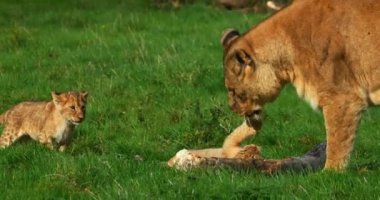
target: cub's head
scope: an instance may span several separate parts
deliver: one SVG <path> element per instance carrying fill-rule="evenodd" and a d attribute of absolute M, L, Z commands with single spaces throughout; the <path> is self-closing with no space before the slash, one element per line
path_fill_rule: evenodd
<path fill-rule="evenodd" d="M 273 58 L 270 51 L 262 51 L 262 41 L 250 41 L 253 39 L 240 35 L 236 30 L 228 29 L 223 35 L 221 41 L 224 51 L 224 66 L 225 86 L 228 91 L 228 97 L 229 105 L 232 110 L 240 115 L 245 117 L 248 124 L 257 130 L 261 129 L 261 116 L 263 107 L 266 102 L 272 101 L 279 95 L 282 85 L 282 83 L 278 77 L 274 64 L 269 57 Z"/>
<path fill-rule="evenodd" d="M 77 125 L 83 121 L 85 117 L 85 109 L 88 92 L 75 92 L 59 93 L 54 92 L 50 93 L 52 94 L 53 101 L 56 107 L 65 119 L 71 123 L 75 125 Z"/>

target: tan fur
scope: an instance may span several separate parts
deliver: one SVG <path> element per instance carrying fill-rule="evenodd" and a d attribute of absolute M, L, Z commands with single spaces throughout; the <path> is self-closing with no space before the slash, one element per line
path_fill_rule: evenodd
<path fill-rule="evenodd" d="M 200 149 L 187 150 L 192 156 L 196 157 L 209 158 L 213 157 L 220 158 L 232 158 L 247 159 L 251 159 L 255 158 L 256 159 L 260 158 L 260 148 L 257 146 L 252 144 L 242 147 L 240 146 L 241 142 L 250 137 L 256 134 L 256 131 L 244 122 L 244 123 L 234 130 L 225 140 L 222 148 L 218 148 Z M 179 159 L 179 155 L 176 155 L 170 159 L 167 164 L 171 167 L 175 166 L 180 158 Z"/>
<path fill-rule="evenodd" d="M 69 143 L 70 143 L 74 127 L 83 121 L 85 117 L 85 108 L 87 96 L 87 92 L 70 92 L 59 94 L 52 92 L 52 96 L 53 100 L 48 102 L 24 102 L 17 105 L 7 111 L 0 116 L 0 122 L 5 125 L 3 133 L 0 137 L 0 148 L 6 148 L 22 136 L 27 135 L 33 139 L 43 144 L 47 145 L 50 149 L 54 149 L 54 144 L 58 145 L 60 151 L 64 151 Z"/>
<path fill-rule="evenodd" d="M 274 100 L 278 95 L 285 84 L 290 83 L 294 85 L 299 96 L 308 101 L 313 107 L 322 109 L 325 121 L 325 126 L 327 134 L 327 157 L 325 169 L 341 170 L 345 168 L 351 152 L 360 115 L 363 109 L 372 104 L 379 105 L 380 101 L 380 1 L 372 0 L 297 0 L 271 17 L 242 35 L 235 37 L 228 37 L 231 41 L 223 41 L 224 47 L 225 84 L 229 92 L 229 104 L 234 111 L 247 117 L 248 122 L 258 122 L 260 111 L 266 103 Z"/>

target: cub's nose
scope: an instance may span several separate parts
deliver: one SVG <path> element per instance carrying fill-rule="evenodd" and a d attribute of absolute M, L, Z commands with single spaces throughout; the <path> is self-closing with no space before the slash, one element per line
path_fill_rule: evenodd
<path fill-rule="evenodd" d="M 77 118 L 78 120 L 76 121 L 82 122 L 84 119 L 84 114 L 78 114 Z"/>

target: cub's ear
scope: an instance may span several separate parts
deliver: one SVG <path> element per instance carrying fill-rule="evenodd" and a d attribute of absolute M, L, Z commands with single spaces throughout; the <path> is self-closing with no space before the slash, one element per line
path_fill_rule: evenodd
<path fill-rule="evenodd" d="M 62 101 L 60 95 L 61 94 L 54 91 L 52 91 L 51 94 L 52 98 L 55 104 L 56 103 L 60 103 Z"/>
<path fill-rule="evenodd" d="M 254 62 L 250 55 L 243 49 L 239 49 L 235 51 L 235 58 L 238 63 L 242 66 L 248 66 L 246 65 L 253 67 L 254 67 Z"/>
<path fill-rule="evenodd" d="M 224 31 L 221 38 L 221 43 L 223 47 L 224 48 L 225 48 L 234 40 L 240 36 L 240 33 L 236 30 L 232 29 L 228 29 Z"/>
<path fill-rule="evenodd" d="M 88 92 L 86 91 L 82 91 L 80 94 L 83 99 L 86 100 L 88 96 Z"/>

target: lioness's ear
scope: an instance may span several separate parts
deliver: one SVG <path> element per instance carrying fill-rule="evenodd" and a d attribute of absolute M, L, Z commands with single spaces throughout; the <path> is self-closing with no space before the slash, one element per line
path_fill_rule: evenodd
<path fill-rule="evenodd" d="M 254 65 L 253 59 L 251 57 L 247 52 L 246 54 L 246 51 L 242 49 L 237 49 L 239 50 L 236 50 L 235 54 L 235 58 L 238 63 L 243 66 L 248 66 L 246 65 L 253 67 Z"/>
<path fill-rule="evenodd" d="M 225 48 L 234 40 L 240 36 L 240 33 L 236 30 L 232 29 L 228 29 L 224 31 L 221 38 L 221 43 L 224 48 Z"/>

